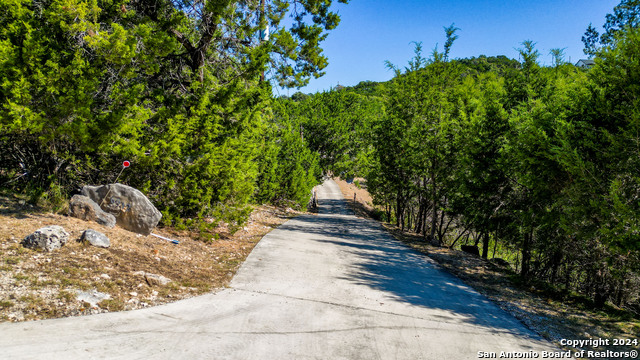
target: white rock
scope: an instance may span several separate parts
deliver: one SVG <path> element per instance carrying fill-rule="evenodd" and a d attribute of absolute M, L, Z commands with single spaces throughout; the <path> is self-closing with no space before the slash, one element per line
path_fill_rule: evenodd
<path fill-rule="evenodd" d="M 146 273 L 145 275 L 145 279 L 149 285 L 153 286 L 154 285 L 165 285 L 172 281 L 172 280 L 161 275 Z"/>
<path fill-rule="evenodd" d="M 69 237 L 69 233 L 64 230 L 61 226 L 55 225 L 44 227 L 37 230 L 23 239 L 21 243 L 23 247 L 32 248 L 38 248 L 50 251 L 60 248 L 65 245 Z"/>
<path fill-rule="evenodd" d="M 110 246 L 110 241 L 108 237 L 102 233 L 92 229 L 88 229 L 83 232 L 81 237 L 79 241 L 85 241 L 96 247 L 109 248 Z M 96 261 L 99 260 L 99 256 L 95 255 L 91 258 Z"/>
<path fill-rule="evenodd" d="M 97 290 L 93 290 L 88 292 L 82 291 L 76 291 L 76 298 L 77 300 L 89 303 L 92 307 L 96 307 L 98 303 L 102 301 L 102 300 L 111 299 L 111 297 L 109 294 L 98 292 Z"/>

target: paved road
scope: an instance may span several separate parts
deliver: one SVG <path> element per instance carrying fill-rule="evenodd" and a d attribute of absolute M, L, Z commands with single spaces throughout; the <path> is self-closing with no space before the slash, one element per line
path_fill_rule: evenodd
<path fill-rule="evenodd" d="M 476 359 L 478 351 L 534 351 L 553 350 L 552 346 L 531 333 L 516 320 L 455 278 L 439 269 L 433 262 L 392 239 L 374 222 L 357 218 L 349 214 L 338 187 L 333 181 L 327 181 L 318 191 L 320 214 L 301 216 L 289 221 L 263 238 L 250 255 L 226 290 L 162 306 L 135 311 L 62 319 L 0 325 L 0 358 L 5 359 L 190 359 Z"/>

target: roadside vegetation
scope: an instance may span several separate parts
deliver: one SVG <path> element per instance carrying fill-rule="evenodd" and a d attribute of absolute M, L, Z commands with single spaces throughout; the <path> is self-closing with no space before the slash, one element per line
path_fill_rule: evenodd
<path fill-rule="evenodd" d="M 227 226 L 220 226 L 203 234 L 199 231 L 188 231 L 167 227 L 155 230 L 158 234 L 180 241 L 177 245 L 156 237 L 139 235 L 120 228 L 110 228 L 71 217 L 56 214 L 28 205 L 22 197 L 0 196 L 0 321 L 21 321 L 46 319 L 136 309 L 163 304 L 221 289 L 225 287 L 256 244 L 268 232 L 299 213 L 291 209 L 263 206 L 255 208 L 244 227 L 232 234 Z M 48 225 L 60 225 L 71 235 L 67 244 L 54 252 L 38 251 L 24 248 L 19 242 L 36 229 Z M 88 226 L 107 235 L 112 243 L 109 248 L 99 248 L 76 241 Z M 160 277 L 167 279 L 162 282 L 153 280 Z"/>
<path fill-rule="evenodd" d="M 510 265 L 518 282 L 541 288 L 561 298 L 581 298 L 595 308 L 614 308 L 636 318 L 640 315 L 640 144 L 640 66 L 636 60 L 640 55 L 639 3 L 624 0 L 605 21 L 605 33 L 596 37 L 592 29 L 585 34 L 585 52 L 594 56 L 595 65 L 587 70 L 565 62 L 562 49 L 552 49 L 553 66 L 539 66 L 540 53 L 532 40 L 523 41 L 519 49 L 521 62 L 501 57 L 481 57 L 469 59 L 449 59 L 449 49 L 455 45 L 458 29 L 453 25 L 445 28 L 445 47 L 425 57 L 421 43 L 415 44 L 415 55 L 404 68 L 389 64 L 397 75 L 387 83 L 367 83 L 310 96 L 295 96 L 281 101 L 296 101 L 299 107 L 307 107 L 300 119 L 311 148 L 340 178 L 364 177 L 378 218 L 422 236 L 424 242 L 439 247 L 459 248 L 463 245 L 474 247 L 481 257 Z"/>
<path fill-rule="evenodd" d="M 422 234 L 418 234 L 409 229 L 402 230 L 393 224 L 382 222 L 387 231 L 398 240 L 434 260 L 444 269 L 457 277 L 494 302 L 501 308 L 518 319 L 529 328 L 561 348 L 578 351 L 583 349 L 560 345 L 561 339 L 587 339 L 591 338 L 614 339 L 636 339 L 640 329 L 640 319 L 632 312 L 609 305 L 600 308 L 594 307 L 593 302 L 585 296 L 575 293 L 565 293 L 556 291 L 545 282 L 539 281 L 524 283 L 513 266 L 467 253 L 455 248 L 436 246 L 425 242 Z M 379 214 L 378 210 L 374 207 L 364 179 L 350 183 L 340 179 L 335 179 L 349 205 L 358 217 L 375 218 Z M 632 343 L 629 347 L 614 346 L 611 341 L 609 346 L 602 345 L 595 349 L 591 347 L 583 350 L 606 351 L 626 351 L 640 348 Z"/>
<path fill-rule="evenodd" d="M 224 225 L 232 234 L 248 223 L 253 204 L 272 204 L 301 209 L 308 203 L 311 190 L 324 174 L 363 178 L 372 199 L 374 217 L 417 235 L 416 241 L 435 248 L 457 249 L 462 245 L 476 247 L 480 257 L 508 269 L 508 278 L 518 287 L 535 289 L 553 302 L 582 304 L 635 331 L 640 311 L 640 68 L 640 2 L 622 0 L 606 18 L 602 35 L 591 25 L 584 35 L 585 52 L 596 64 L 587 70 L 566 62 L 562 49 L 551 49 L 552 66 L 541 66 L 534 40 L 524 40 L 519 46 L 519 61 L 500 56 L 452 59 L 449 53 L 461 31 L 453 25 L 444 28 L 444 47 L 424 54 L 422 43 L 415 43 L 415 55 L 405 67 L 389 64 L 396 77 L 385 83 L 366 82 L 313 95 L 272 96 L 272 84 L 293 87 L 304 85 L 310 77 L 320 76 L 327 63 L 319 44 L 340 23 L 328 0 L 285 1 L 86 1 L 76 0 L 16 1 L 0 0 L 0 181 L 0 188 L 28 205 L 64 212 L 66 200 L 83 185 L 118 181 L 142 190 L 163 213 L 162 226 L 205 235 Z M 3 267 L 15 267 L 24 262 L 18 253 L 3 253 Z M 3 299 L 0 308 L 12 307 L 15 299 Z M 131 161 L 131 167 L 122 172 L 122 160 Z"/>

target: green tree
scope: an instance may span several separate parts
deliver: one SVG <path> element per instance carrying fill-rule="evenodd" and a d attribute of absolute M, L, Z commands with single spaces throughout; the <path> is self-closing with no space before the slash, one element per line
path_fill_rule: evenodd
<path fill-rule="evenodd" d="M 601 35 L 591 23 L 582 38 L 585 47 L 583 52 L 591 57 L 597 54 L 603 46 L 608 46 L 614 44 L 619 33 L 625 31 L 626 27 L 637 28 L 640 24 L 640 1 L 636 0 L 623 0 L 615 7 L 612 14 L 607 14 L 604 26 L 604 31 Z"/>
<path fill-rule="evenodd" d="M 444 27 L 446 37 L 446 41 L 444 47 L 444 61 L 448 61 L 449 59 L 449 53 L 451 48 L 453 44 L 458 38 L 460 36 L 456 35 L 456 32 L 461 29 L 457 28 L 453 23 L 448 27 Z"/>
<path fill-rule="evenodd" d="M 404 73 L 395 67 L 396 76 L 388 86 L 386 114 L 376 126 L 374 138 L 375 157 L 378 164 L 368 177 L 369 187 L 375 196 L 390 202 L 387 206 L 393 207 L 397 224 L 401 227 L 414 227 L 435 243 L 441 243 L 449 222 L 445 217 L 448 205 L 447 187 L 453 151 L 450 131 L 454 126 L 458 109 L 455 89 L 460 80 L 460 67 L 455 63 L 442 62 L 442 57 L 438 53 L 427 62 L 421 55 L 421 44 L 417 43 L 414 57 Z"/>
<path fill-rule="evenodd" d="M 617 33 L 613 44 L 603 48 L 597 53 L 596 66 L 588 75 L 591 83 L 572 108 L 572 119 L 562 132 L 562 155 L 558 160 L 573 180 L 566 190 L 567 197 L 562 204 L 566 213 L 562 223 L 565 228 L 569 228 L 585 245 L 588 250 L 582 262 L 590 264 L 586 269 L 589 279 L 582 290 L 593 297 L 597 305 L 602 306 L 608 299 L 622 303 L 621 292 L 627 285 L 633 271 L 638 271 L 638 212 L 636 197 L 638 193 L 638 134 L 640 130 L 640 114 L 638 110 L 638 64 L 628 60 L 639 56 L 640 30 L 631 27 Z"/>
<path fill-rule="evenodd" d="M 556 69 L 560 66 L 564 64 L 565 64 L 565 52 L 566 48 L 552 48 L 549 53 L 552 57 L 552 64 Z"/>
<path fill-rule="evenodd" d="M 317 153 L 311 150 L 300 131 L 299 114 L 301 105 L 289 99 L 280 99 L 274 103 L 274 115 L 273 120 L 266 132 L 264 144 L 259 159 L 260 168 L 256 197 L 259 202 L 267 202 L 283 204 L 291 200 L 297 208 L 306 205 L 312 188 L 320 182 L 321 174 Z"/>
<path fill-rule="evenodd" d="M 15 151 L 2 155 L 1 176 L 16 189 L 30 191 L 38 198 L 54 187 L 66 193 L 83 184 L 113 181 L 122 159 L 130 159 L 133 165 L 119 180 L 142 189 L 162 208 L 167 223 L 176 217 L 197 218 L 209 217 L 232 222 L 242 221 L 247 213 L 247 204 L 255 189 L 259 169 L 257 163 L 271 98 L 270 82 L 260 82 L 262 72 L 266 72 L 273 80 L 289 86 L 302 86 L 312 76 L 320 76 L 327 63 L 320 46 L 328 31 L 336 27 L 340 18 L 330 10 L 332 1 L 309 0 L 301 1 L 112 1 L 52 0 L 36 1 L 0 1 L 0 45 L 1 60 L 0 89 L 0 143 Z M 284 16 L 291 16 L 293 21 L 287 29 L 284 25 Z M 268 24 L 272 37 L 264 36 Z"/>
<path fill-rule="evenodd" d="M 483 243 L 482 257 L 488 258 L 489 238 L 491 234 L 496 235 L 502 223 L 504 201 L 508 195 L 510 188 L 501 151 L 509 127 L 508 114 L 503 107 L 502 100 L 506 94 L 501 79 L 491 72 L 473 81 L 467 81 L 460 91 L 465 103 L 462 109 L 464 113 L 459 123 L 460 129 L 457 133 L 456 141 L 459 145 L 456 154 L 457 169 L 455 180 L 459 187 L 452 192 L 452 205 L 454 212 L 462 217 L 458 220 L 462 225 L 479 233 Z"/>

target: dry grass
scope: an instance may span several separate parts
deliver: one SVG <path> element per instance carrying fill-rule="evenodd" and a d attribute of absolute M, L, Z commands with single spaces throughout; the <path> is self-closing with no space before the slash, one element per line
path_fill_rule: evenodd
<path fill-rule="evenodd" d="M 236 271 L 260 239 L 267 233 L 298 213 L 267 206 L 256 208 L 244 228 L 232 235 L 220 228 L 214 241 L 193 240 L 197 235 L 168 228 L 157 229 L 153 232 L 180 241 L 179 246 L 152 236 L 143 236 L 118 228 L 111 229 L 97 224 L 61 215 L 42 212 L 13 197 L 0 197 L 0 321 L 16 321 L 51 318 L 132 309 L 161 304 L 197 295 L 226 286 Z M 65 247 L 52 252 L 45 252 L 22 248 L 19 241 L 34 231 L 48 225 L 60 225 L 71 235 Z M 112 247 L 105 249 L 83 244 L 77 241 L 83 231 L 89 228 L 99 231 L 108 236 Z M 110 295 L 110 299 L 104 300 L 95 306 L 76 300 L 76 292 L 81 291 L 97 291 Z M 140 271 L 164 276 L 172 280 L 168 285 L 156 285 L 148 283 Z"/>
<path fill-rule="evenodd" d="M 371 212 L 374 210 L 373 200 L 366 187 L 366 181 L 361 178 L 357 178 L 352 182 L 348 183 L 344 180 L 338 177 L 333 179 L 339 186 L 344 197 L 347 201 L 352 209 L 358 216 L 365 217 L 370 217 Z"/>

